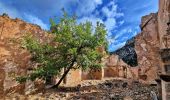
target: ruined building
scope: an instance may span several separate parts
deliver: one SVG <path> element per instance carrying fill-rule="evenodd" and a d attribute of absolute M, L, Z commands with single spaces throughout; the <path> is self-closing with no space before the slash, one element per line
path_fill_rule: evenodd
<path fill-rule="evenodd" d="M 100 79 L 108 77 L 116 77 L 127 78 L 137 80 L 148 83 L 152 83 L 156 80 L 159 84 L 160 96 L 165 100 L 170 100 L 170 84 L 169 86 L 170 64 L 169 60 L 170 58 L 170 0 L 159 0 L 159 9 L 158 13 L 152 13 L 143 17 L 141 23 L 140 28 L 141 26 L 141 31 L 138 35 L 131 39 L 127 41 L 126 45 L 118 50 L 103 58 L 103 68 L 96 70 L 85 71 L 77 70 L 71 70 L 67 76 L 64 82 L 66 84 L 75 84 L 79 83 L 83 80 L 96 79 Z M 21 43 L 20 45 L 20 40 L 24 34 L 30 33 L 34 35 L 38 40 L 48 42 L 47 36 L 47 32 L 41 29 L 39 26 L 27 23 L 19 19 L 11 19 L 6 15 L 2 15 L 0 18 L 0 78 L 0 95 L 4 95 L 4 94 L 16 92 L 23 93 L 30 93 L 27 91 L 34 90 L 38 90 L 43 88 L 44 86 L 41 81 L 37 80 L 36 82 L 27 82 L 24 84 L 19 84 L 15 81 L 15 77 L 20 75 L 24 75 L 29 72 L 29 68 L 32 64 L 30 60 L 31 56 L 27 50 L 23 49 Z M 53 80 L 54 84 L 58 81 L 58 77 Z"/>
<path fill-rule="evenodd" d="M 22 37 L 26 34 L 30 33 L 35 37 L 41 41 L 47 42 L 51 41 L 46 31 L 41 29 L 39 26 L 27 23 L 19 19 L 11 19 L 7 14 L 3 14 L 0 18 L 0 73 L 0 95 L 4 95 L 10 93 L 16 93 L 14 92 L 28 94 L 32 91 L 36 91 L 40 90 L 44 88 L 43 82 L 40 80 L 35 81 L 37 82 L 29 82 L 31 81 L 21 84 L 17 83 L 15 79 L 18 75 L 19 76 L 23 75 L 28 74 L 32 66 L 31 57 L 30 53 L 27 50 L 23 49 L 21 41 L 22 41 Z M 65 79 L 63 83 L 67 85 L 68 84 L 79 84 L 82 80 L 97 79 L 101 79 L 105 77 L 116 77 L 133 78 L 131 74 L 130 67 L 120 59 L 119 59 L 117 55 L 110 55 L 112 56 L 103 58 L 103 68 L 98 70 L 94 70 L 83 72 L 80 70 L 71 70 L 70 72 Z M 54 84 L 58 81 L 58 77 L 53 79 Z"/>
<path fill-rule="evenodd" d="M 159 0 L 159 8 L 158 13 L 153 13 L 149 15 L 142 17 L 142 22 L 140 26 L 141 28 L 141 33 L 138 34 L 135 38 L 135 44 L 134 48 L 137 55 L 137 60 L 138 64 L 135 68 L 134 74 L 139 78 L 137 79 L 143 79 L 149 82 L 150 80 L 152 81 L 156 80 L 158 85 L 159 91 L 159 96 L 160 100 L 169 100 L 170 98 L 170 1 L 168 0 Z M 126 58 L 127 53 L 126 55 L 122 58 Z"/>

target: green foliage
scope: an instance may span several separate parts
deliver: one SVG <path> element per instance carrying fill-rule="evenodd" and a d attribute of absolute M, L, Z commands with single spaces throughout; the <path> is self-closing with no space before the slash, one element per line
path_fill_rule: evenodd
<path fill-rule="evenodd" d="M 55 26 L 57 24 L 52 20 L 54 19 L 50 18 L 50 22 L 51 26 Z"/>
<path fill-rule="evenodd" d="M 62 68 L 68 69 L 68 68 L 73 62 L 75 66 L 71 66 L 71 70 L 73 68 L 81 68 L 84 70 L 91 68 L 97 68 L 101 67 L 101 58 L 102 58 L 104 54 L 99 52 L 98 48 L 102 46 L 107 48 L 106 32 L 105 27 L 104 25 L 98 22 L 97 23 L 96 27 L 92 26 L 92 22 L 87 22 L 78 24 L 75 17 L 68 17 L 67 13 L 64 12 L 64 14 L 59 23 L 54 23 L 54 22 L 51 18 L 50 20 L 52 28 L 51 33 L 54 37 L 51 44 L 49 43 L 41 43 L 30 35 L 25 37 L 24 40 L 24 46 L 31 52 L 33 61 L 39 64 L 39 65 L 31 74 L 27 76 L 27 79 L 34 80 L 37 78 L 40 78 L 45 79 L 50 76 L 59 75 Z"/>
<path fill-rule="evenodd" d="M 17 81 L 20 83 L 24 83 L 27 79 L 27 77 L 21 76 L 22 77 L 17 77 L 16 80 Z"/>

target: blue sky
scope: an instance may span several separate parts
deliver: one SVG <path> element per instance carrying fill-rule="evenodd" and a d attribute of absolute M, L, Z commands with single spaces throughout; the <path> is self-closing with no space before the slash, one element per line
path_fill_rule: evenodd
<path fill-rule="evenodd" d="M 134 36 L 138 33 L 140 32 L 139 23 L 140 25 L 141 17 L 148 14 L 152 12 L 157 12 L 158 10 L 158 0 L 0 0 L 0 14 L 5 13 L 7 13 L 10 17 L 15 18 L 17 17 L 22 19 L 28 22 L 40 25 L 42 28 L 48 30 L 50 26 L 49 23 L 49 18 L 58 17 L 62 15 L 61 9 L 64 8 L 70 14 L 76 14 L 78 17 L 78 22 L 85 22 L 86 20 L 91 21 L 94 26 L 96 22 L 99 21 L 105 24 L 108 33 L 109 47 L 109 51 L 113 51 L 123 46 L 124 45 L 126 40 Z"/>

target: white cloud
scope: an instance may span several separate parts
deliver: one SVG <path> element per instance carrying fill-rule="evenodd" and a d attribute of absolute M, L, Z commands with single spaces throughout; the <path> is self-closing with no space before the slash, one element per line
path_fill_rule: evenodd
<path fill-rule="evenodd" d="M 91 15 L 93 11 L 97 8 L 97 6 L 102 4 L 102 0 L 76 0 L 75 4 L 76 2 L 77 4 L 76 14 L 79 16 L 86 16 Z"/>
<path fill-rule="evenodd" d="M 110 51 L 114 51 L 124 46 L 126 42 L 122 42 L 122 43 L 115 44 L 111 44 L 109 50 Z"/>
<path fill-rule="evenodd" d="M 116 18 L 123 16 L 124 16 L 124 14 L 119 12 L 118 13 L 118 8 L 117 3 L 116 5 L 114 1 L 112 1 L 110 2 L 101 8 L 101 12 L 100 10 L 97 10 L 97 6 L 101 4 L 102 4 L 102 0 L 87 0 L 83 1 L 84 3 L 81 2 L 81 5 L 83 6 L 79 7 L 78 8 L 77 12 L 79 12 L 80 16 L 85 16 L 79 19 L 81 20 L 78 21 L 86 20 L 91 21 L 93 24 L 93 26 L 95 22 L 98 21 L 103 22 L 105 25 L 108 32 L 109 37 L 111 35 L 111 31 L 115 29 L 119 23 L 117 23 Z M 102 13 L 102 17 L 101 15 L 99 16 L 98 17 L 99 13 Z M 101 19 L 104 17 L 107 19 L 105 20 Z M 93 11 L 95 14 L 94 16 L 92 13 Z M 125 22 L 121 22 L 122 24 Z"/>
<path fill-rule="evenodd" d="M 96 4 L 102 4 L 102 0 L 94 0 Z"/>
<path fill-rule="evenodd" d="M 20 12 L 16 9 L 13 7 L 8 6 L 4 4 L 1 2 L 0 3 L 0 14 L 6 13 L 12 18 L 20 18 L 25 20 L 25 19 L 29 21 L 31 23 L 36 24 L 42 27 L 42 28 L 47 30 L 48 28 L 48 27 L 45 23 L 44 24 L 42 20 L 35 16 L 27 14 L 23 14 L 25 15 L 23 17 L 21 13 L 20 15 Z"/>
<path fill-rule="evenodd" d="M 107 38 L 109 45 L 111 45 L 111 44 L 116 42 L 117 41 L 113 38 Z"/>
<path fill-rule="evenodd" d="M 28 14 L 25 13 L 24 15 L 26 20 L 27 19 L 30 23 L 36 24 L 40 26 L 44 29 L 48 30 L 48 28 L 47 24 L 45 24 L 42 20 L 35 16 Z"/>
<path fill-rule="evenodd" d="M 115 2 L 111 1 L 113 2 L 110 2 L 109 4 L 102 8 L 102 12 L 105 16 L 110 18 L 110 17 L 114 18 L 112 17 L 120 17 L 125 15 L 123 13 L 119 13 L 118 11 L 118 7 L 116 3 L 115 5 Z M 111 7 L 111 9 L 108 8 Z"/>
<path fill-rule="evenodd" d="M 115 29 L 117 27 L 117 23 L 116 18 L 124 16 L 124 14 L 119 12 L 118 11 L 118 5 L 114 3 L 116 2 L 112 1 L 111 2 L 102 8 L 102 12 L 105 17 L 106 17 L 106 21 L 104 22 L 106 26 L 107 30 L 108 28 L 108 33 L 111 34 L 111 31 Z"/>
<path fill-rule="evenodd" d="M 81 18 L 79 20 L 78 18 L 78 23 L 88 21 L 92 22 L 92 25 L 95 27 L 97 21 L 98 21 L 105 24 L 106 28 L 108 31 L 108 39 L 110 45 L 112 43 L 116 45 L 115 47 L 119 47 L 119 46 L 124 44 L 122 43 L 120 44 L 115 38 L 109 37 L 112 33 L 111 31 L 112 31 L 118 26 L 124 23 L 124 21 L 117 22 L 119 21 L 115 20 L 119 17 L 125 16 L 124 15 L 124 14 L 118 11 L 118 6 L 114 1 L 110 1 L 109 3 L 98 9 L 98 5 L 102 5 L 103 1 L 101 0 L 77 0 L 69 1 L 63 0 L 58 2 L 58 4 L 55 4 L 56 1 L 54 0 L 50 2 L 54 2 L 51 6 L 47 5 L 46 7 L 43 7 L 37 2 L 35 3 L 34 7 L 37 7 L 43 9 L 43 11 L 44 11 L 43 16 L 45 16 L 49 13 L 53 15 L 55 11 L 59 11 L 62 7 L 66 8 L 66 11 L 71 9 L 70 6 L 72 4 L 76 4 L 76 8 L 75 10 L 76 14 Z M 6 12 L 7 13 L 12 17 L 15 18 L 17 17 L 29 21 L 27 22 L 33 23 L 39 25 L 44 29 L 48 29 L 48 25 L 44 23 L 44 21 L 39 17 L 34 15 L 34 14 L 26 12 L 22 13 L 18 11 L 15 7 L 4 5 L 4 4 L 0 2 L 0 13 Z M 46 4 L 44 1 L 42 4 Z M 50 11 L 46 9 L 52 9 Z M 105 16 L 105 20 L 103 19 Z M 42 8 L 46 8 L 44 9 Z M 118 35 L 117 37 L 119 37 Z M 117 43 L 119 44 L 116 44 Z"/>
<path fill-rule="evenodd" d="M 119 22 L 119 26 L 123 25 L 125 22 L 124 20 L 123 20 Z"/>
<path fill-rule="evenodd" d="M 91 25 L 96 26 L 96 22 L 99 21 L 100 23 L 104 23 L 103 22 L 100 18 L 93 17 L 95 16 L 91 16 L 89 17 L 84 17 L 78 20 L 78 23 L 83 23 L 87 21 L 93 22 L 91 23 L 93 24 Z"/>
<path fill-rule="evenodd" d="M 118 8 L 117 3 L 116 5 L 114 1 L 112 1 L 110 2 L 101 8 L 101 10 L 98 10 L 97 7 L 99 4 L 102 4 L 102 1 L 100 0 L 96 0 L 92 1 L 86 0 L 86 3 L 82 3 L 84 4 L 82 8 L 82 5 L 78 11 L 80 15 L 80 16 L 84 16 L 78 20 L 79 24 L 81 22 L 89 21 L 92 22 L 92 25 L 95 26 L 97 21 L 98 21 L 105 24 L 107 31 L 108 32 L 107 39 L 109 43 L 109 45 L 113 46 L 115 49 L 121 47 L 125 44 L 125 42 L 123 43 L 119 43 L 118 39 L 117 41 L 116 39 L 120 36 L 116 35 L 118 36 L 115 38 L 110 35 L 112 35 L 112 31 L 119 25 L 124 23 L 124 21 L 117 22 L 116 18 L 118 18 L 124 16 L 124 14 L 118 11 Z M 103 20 L 103 17 L 105 17 L 105 20 Z M 92 12 L 94 13 L 96 14 L 92 14 Z M 125 32 L 121 33 L 124 34 L 124 33 Z M 101 14 L 102 12 L 102 16 Z M 113 45 L 114 43 L 114 47 Z"/>
<path fill-rule="evenodd" d="M 83 17 L 79 20 L 81 21 L 86 20 L 90 21 L 95 25 L 98 20 L 106 25 L 106 28 L 111 35 L 111 30 L 112 30 L 116 27 L 118 23 L 117 24 L 116 17 L 124 16 L 123 15 L 123 13 L 118 13 L 117 8 L 118 10 L 118 8 L 114 1 L 112 1 L 103 7 L 101 11 L 96 8 L 104 2 L 101 0 L 76 0 L 67 2 L 64 0 L 60 2 L 59 3 L 59 7 L 57 6 L 58 9 L 62 7 L 62 6 L 68 8 L 69 8 L 69 4 L 77 4 L 77 8 L 75 12 L 76 12 L 77 15 Z M 26 12 L 24 12 L 28 14 L 23 14 L 21 13 L 16 9 L 14 7 L 10 7 L 5 5 L 0 2 L 0 11 L 1 13 L 4 12 L 8 13 L 9 15 L 15 18 L 16 17 L 23 19 L 25 19 L 31 23 L 37 24 L 41 26 L 44 29 L 48 29 L 47 25 L 38 17 L 33 15 L 34 14 L 29 14 Z M 104 22 L 102 19 L 102 16 L 97 16 L 96 14 L 99 13 L 103 13 L 103 15 L 107 18 Z M 56 4 L 55 5 L 55 7 L 53 7 L 54 5 L 53 3 L 53 6 L 50 8 L 49 6 L 45 8 L 49 8 L 53 10 L 55 10 L 51 8 L 55 8 L 56 8 Z M 111 9 L 108 8 L 111 7 Z M 93 12 L 97 13 L 95 14 Z M 38 4 L 37 6 L 39 6 Z M 46 10 L 45 12 L 47 12 Z"/>
<path fill-rule="evenodd" d="M 132 29 L 127 28 L 122 30 L 117 34 L 116 35 L 114 38 L 117 39 L 121 37 L 126 34 L 132 33 Z"/>
<path fill-rule="evenodd" d="M 108 19 L 104 22 L 106 27 L 108 30 L 108 32 L 112 32 L 110 31 L 113 30 L 116 26 L 117 22 L 116 24 L 116 19 L 114 18 L 106 18 Z"/>
<path fill-rule="evenodd" d="M 113 51 L 124 46 L 126 42 L 119 42 L 122 41 L 126 41 L 130 38 L 127 36 L 136 36 L 137 34 L 137 30 L 133 30 L 130 28 L 125 28 L 127 29 L 123 29 L 115 35 L 116 36 L 110 39 L 108 39 L 109 41 L 110 47 L 109 51 Z M 130 35 L 127 35 L 128 34 Z"/>

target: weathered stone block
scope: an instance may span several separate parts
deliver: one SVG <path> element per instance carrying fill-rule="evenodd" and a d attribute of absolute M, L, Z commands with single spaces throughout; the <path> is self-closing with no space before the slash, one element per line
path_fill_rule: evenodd
<path fill-rule="evenodd" d="M 103 68 L 99 68 L 101 69 L 92 70 L 84 72 L 82 72 L 82 80 L 87 80 L 94 79 L 99 80 L 103 78 L 104 76 L 104 69 Z"/>
<path fill-rule="evenodd" d="M 65 80 L 65 84 L 70 85 L 76 85 L 80 83 L 81 81 L 81 69 L 74 69 L 70 70 L 70 71 L 66 77 Z"/>
<path fill-rule="evenodd" d="M 104 70 L 104 77 L 118 77 L 119 76 L 119 72 L 117 67 L 105 67 Z"/>

